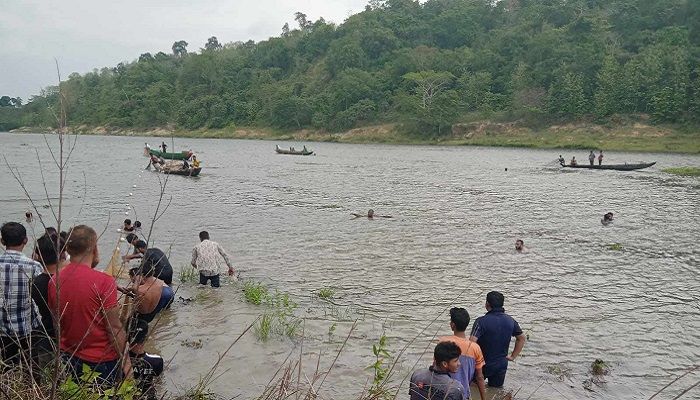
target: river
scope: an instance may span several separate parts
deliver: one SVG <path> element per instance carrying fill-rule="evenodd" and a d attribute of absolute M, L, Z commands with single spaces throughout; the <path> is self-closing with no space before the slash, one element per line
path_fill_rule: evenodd
<path fill-rule="evenodd" d="M 698 155 L 605 153 L 605 162 L 658 161 L 655 167 L 635 172 L 560 170 L 554 161 L 560 154 L 585 160 L 587 151 L 305 143 L 318 155 L 305 157 L 276 155 L 273 145 L 301 147 L 302 143 L 204 139 L 176 139 L 169 149 L 193 149 L 205 167 L 199 178 L 168 177 L 163 200 L 170 205 L 153 227 L 153 244 L 167 251 L 176 270 L 187 264 L 199 231 L 205 229 L 230 252 L 243 280 L 262 281 L 273 291 L 288 293 L 303 321 L 304 340 L 275 336 L 266 342 L 259 341 L 251 330 L 223 356 L 209 389 L 227 398 L 259 395 L 280 364 L 289 356 L 297 360 L 302 341 L 306 372 L 312 375 L 319 352 L 321 369 L 331 364 L 355 320 L 357 324 L 320 391 L 322 399 L 356 399 L 371 378 L 372 346 L 384 332 L 389 351 L 394 357 L 405 347 L 396 365 L 396 385 L 416 366 L 428 366 L 433 335 L 449 333 L 449 306 L 465 306 L 473 319 L 483 314 L 485 294 L 493 289 L 505 293 L 506 311 L 517 319 L 529 338 L 522 355 L 509 369 L 505 387 L 521 399 L 645 399 L 700 360 L 700 249 L 700 179 L 666 175 L 660 168 L 676 166 L 700 166 Z M 146 137 L 79 136 L 70 158 L 64 206 L 65 224 L 85 223 L 105 231 L 99 242 L 105 263 L 119 237 L 117 231 L 124 218 L 138 219 L 150 230 L 163 175 L 143 170 L 148 161 L 141 153 Z M 183 393 L 205 375 L 241 332 L 266 309 L 245 302 L 240 285 L 227 280 L 221 289 L 201 288 L 190 282 L 178 286 L 179 301 L 162 315 L 148 348 L 170 360 L 161 388 L 172 394 Z M 57 197 L 56 170 L 42 135 L 1 133 L 0 142 L 6 161 L 17 169 L 44 217 L 51 215 L 42 183 L 42 170 L 53 205 Z M 28 204 L 16 180 L 6 170 L 0 177 L 1 221 L 22 220 Z M 595 359 L 602 359 L 611 367 L 603 382 L 590 383 L 589 367 Z M 698 372 L 679 381 L 656 399 L 670 399 L 700 379 Z M 352 219 L 349 213 L 371 209 L 392 219 Z M 528 252 L 522 255 L 513 251 L 516 238 L 524 239 Z M 600 224 L 602 214 L 613 211 L 616 219 L 610 227 Z M 317 298 L 321 288 L 333 289 L 332 303 Z M 698 386 L 682 398 L 700 398 Z M 408 398 L 405 381 L 398 398 Z"/>

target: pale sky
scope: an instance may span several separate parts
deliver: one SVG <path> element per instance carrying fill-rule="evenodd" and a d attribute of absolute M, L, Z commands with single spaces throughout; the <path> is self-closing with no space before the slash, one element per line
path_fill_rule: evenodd
<path fill-rule="evenodd" d="M 63 78 L 74 72 L 83 73 L 104 67 L 113 67 L 121 61 L 133 61 L 143 53 L 172 52 L 171 47 L 176 40 L 187 40 L 189 51 L 199 51 L 210 36 L 216 36 L 220 43 L 253 40 L 258 41 L 280 35 L 282 26 L 287 22 L 295 29 L 294 12 L 301 11 L 314 21 L 320 17 L 339 24 L 352 14 L 362 11 L 369 0 L 307 0 L 295 1 L 273 0 L 121 0 L 115 1 L 93 0 L 0 0 L 0 95 L 19 96 L 26 102 L 31 95 L 38 94 L 43 87 L 57 84 L 57 79 L 54 58 L 58 60 Z"/>

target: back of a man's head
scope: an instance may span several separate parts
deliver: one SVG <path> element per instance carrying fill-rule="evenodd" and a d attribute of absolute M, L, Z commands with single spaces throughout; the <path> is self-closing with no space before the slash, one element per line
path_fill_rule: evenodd
<path fill-rule="evenodd" d="M 66 248 L 67 253 L 72 257 L 86 254 L 94 249 L 97 244 L 97 234 L 91 227 L 84 225 L 79 225 L 72 228 L 69 233 Z"/>
<path fill-rule="evenodd" d="M 200 241 L 209 240 L 210 238 L 209 233 L 206 231 L 201 231 L 199 234 Z"/>
<path fill-rule="evenodd" d="M 465 332 L 470 321 L 470 317 L 466 309 L 457 307 L 455 307 L 450 309 L 450 320 L 454 325 L 454 329 L 459 332 Z"/>
<path fill-rule="evenodd" d="M 487 294 L 486 298 L 486 302 L 493 308 L 502 308 L 504 304 L 504 295 L 501 293 L 496 291 L 492 291 Z"/>
<path fill-rule="evenodd" d="M 23 245 L 27 237 L 26 230 L 22 224 L 15 222 L 6 222 L 0 229 L 0 233 L 3 245 L 7 247 L 14 247 Z"/>
<path fill-rule="evenodd" d="M 144 251 L 147 247 L 147 243 L 146 242 L 142 240 L 138 240 L 133 244 L 135 248 L 140 249 L 144 249 Z"/>
<path fill-rule="evenodd" d="M 133 244 L 134 241 L 138 239 L 138 237 L 137 235 L 133 233 L 129 233 L 126 237 L 125 240 L 126 238 L 127 243 L 132 244 Z"/>
<path fill-rule="evenodd" d="M 439 366 L 443 362 L 448 362 L 454 359 L 459 357 L 461 354 L 461 350 L 459 346 L 455 343 L 450 341 L 441 342 L 436 345 L 434 352 L 434 356 L 435 364 Z"/>
<path fill-rule="evenodd" d="M 45 234 L 37 240 L 35 251 L 39 257 L 39 260 L 44 266 L 57 264 L 59 260 L 59 254 L 64 250 L 63 248 L 65 244 L 62 238 L 57 234 Z"/>

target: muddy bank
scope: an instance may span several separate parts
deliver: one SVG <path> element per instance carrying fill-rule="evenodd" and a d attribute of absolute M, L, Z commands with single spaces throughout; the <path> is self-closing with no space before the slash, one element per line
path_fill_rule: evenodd
<path fill-rule="evenodd" d="M 245 127 L 214 129 L 183 130 L 170 126 L 146 129 L 80 126 L 70 128 L 76 133 L 94 135 L 213 138 L 276 140 L 311 142 L 415 144 L 426 145 L 463 145 L 574 149 L 598 149 L 623 151 L 700 153 L 700 132 L 683 132 L 672 127 L 654 126 L 640 122 L 612 125 L 602 125 L 586 123 L 554 125 L 541 129 L 533 129 L 522 125 L 517 122 L 495 122 L 486 120 L 474 122 L 453 124 L 450 134 L 440 136 L 424 137 L 403 133 L 397 124 L 383 124 L 367 126 L 337 133 L 311 129 L 283 132 L 261 127 Z M 46 129 L 26 127 L 11 131 L 24 133 L 35 132 L 46 132 Z"/>

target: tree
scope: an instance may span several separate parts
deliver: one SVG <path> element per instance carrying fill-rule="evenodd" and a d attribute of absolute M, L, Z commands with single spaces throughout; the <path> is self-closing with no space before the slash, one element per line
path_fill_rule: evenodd
<path fill-rule="evenodd" d="M 602 69 L 598 72 L 598 86 L 594 96 L 595 110 L 595 114 L 599 117 L 603 117 L 621 111 L 622 94 L 619 83 L 621 80 L 621 67 L 614 56 L 610 55 L 605 58 Z"/>
<path fill-rule="evenodd" d="M 9 96 L 3 96 L 1 97 L 0 98 L 0 107 L 11 107 L 12 105 L 12 98 Z"/>
<path fill-rule="evenodd" d="M 213 37 L 210 37 L 205 45 L 205 50 L 208 51 L 216 51 L 221 49 L 222 47 L 218 40 L 215 36 L 211 36 Z"/>
<path fill-rule="evenodd" d="M 285 23 L 282 28 L 282 37 L 288 37 L 290 33 L 290 28 L 288 23 Z"/>
<path fill-rule="evenodd" d="M 146 53 L 141 54 L 138 60 L 140 62 L 149 62 L 154 60 L 153 55 L 152 57 L 151 53 L 148 52 Z"/>
<path fill-rule="evenodd" d="M 307 15 L 301 12 L 297 12 L 293 15 L 295 16 L 294 20 L 298 23 L 300 30 L 304 31 L 308 30 L 311 26 L 311 22 L 307 20 Z"/>
<path fill-rule="evenodd" d="M 415 93 L 420 99 L 420 108 L 425 110 L 430 108 L 432 102 L 436 95 L 447 88 L 451 84 L 455 77 L 449 72 L 437 72 L 430 70 L 428 71 L 422 71 L 405 74 L 403 78 L 414 86 Z"/>
<path fill-rule="evenodd" d="M 186 48 L 188 45 L 187 41 L 181 40 L 180 41 L 176 41 L 172 46 L 172 50 L 174 55 L 177 57 L 183 57 L 187 55 L 187 50 Z"/>

